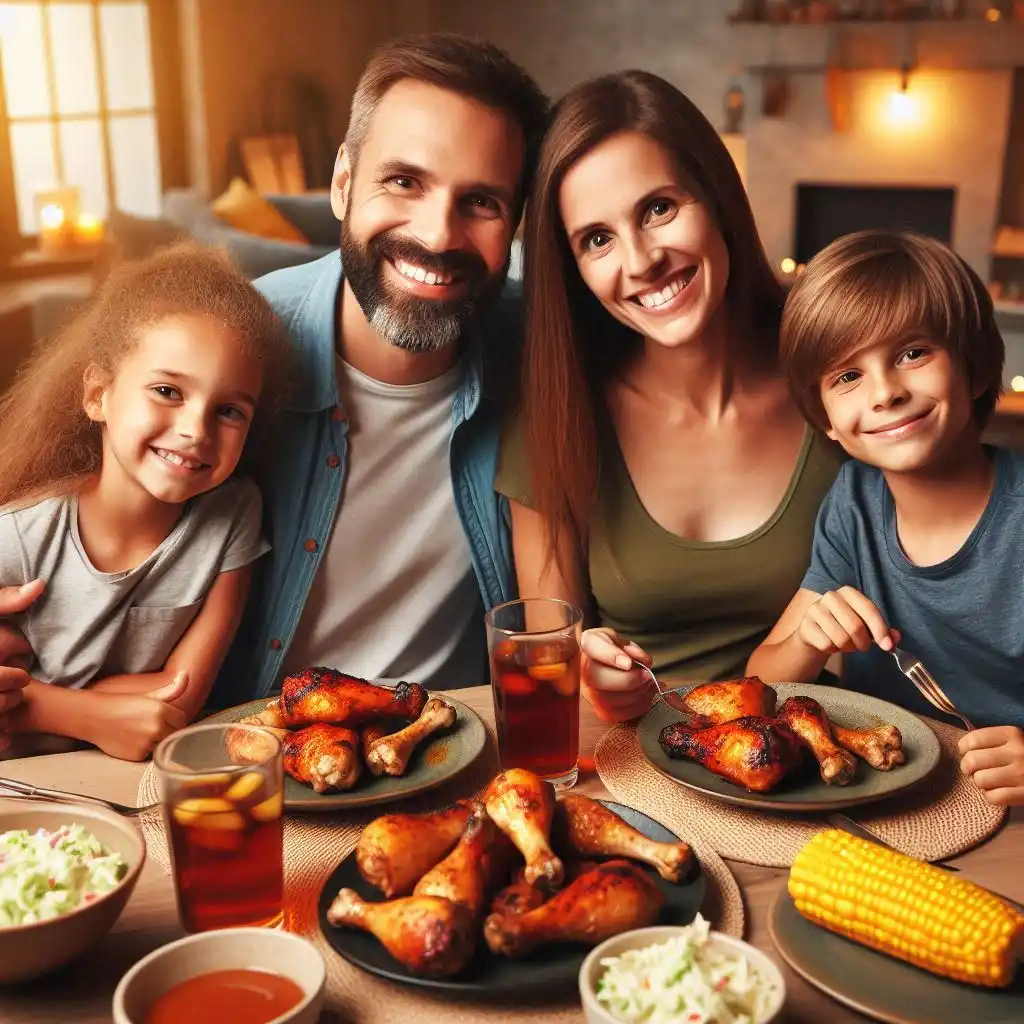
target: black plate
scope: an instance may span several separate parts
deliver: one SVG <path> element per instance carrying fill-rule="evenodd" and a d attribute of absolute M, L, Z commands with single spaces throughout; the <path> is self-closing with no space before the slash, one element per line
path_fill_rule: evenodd
<path fill-rule="evenodd" d="M 337 892 L 345 886 L 354 889 L 366 900 L 379 901 L 382 894 L 359 875 L 353 853 L 343 860 L 325 883 L 318 905 L 319 924 L 328 944 L 345 960 L 373 974 L 400 983 L 457 993 L 521 996 L 526 990 L 576 985 L 580 967 L 589 949 L 581 944 L 564 944 L 542 947 L 532 955 L 514 959 L 491 954 L 481 936 L 475 956 L 459 975 L 441 979 L 416 976 L 395 960 L 371 934 L 353 929 L 334 927 L 327 922 L 326 913 Z M 647 869 L 667 898 L 658 923 L 681 925 L 691 922 L 700 908 L 707 883 L 695 856 L 691 874 L 679 885 L 662 880 L 652 868 Z M 677 841 L 678 837 L 639 811 L 614 802 L 600 801 L 649 838 L 663 842 Z"/>

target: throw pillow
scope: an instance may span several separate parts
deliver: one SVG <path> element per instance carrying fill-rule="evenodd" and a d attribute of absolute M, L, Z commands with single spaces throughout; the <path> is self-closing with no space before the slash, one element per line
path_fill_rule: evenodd
<path fill-rule="evenodd" d="M 309 244 L 304 235 L 292 224 L 269 202 L 257 193 L 242 178 L 234 178 L 224 193 L 211 203 L 211 210 L 219 218 L 239 230 L 265 238 L 300 244 Z"/>

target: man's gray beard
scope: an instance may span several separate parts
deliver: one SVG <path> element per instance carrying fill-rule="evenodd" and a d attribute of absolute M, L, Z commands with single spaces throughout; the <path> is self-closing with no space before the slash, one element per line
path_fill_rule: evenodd
<path fill-rule="evenodd" d="M 397 302 L 389 302 L 386 297 L 377 303 L 368 320 L 371 328 L 392 345 L 405 351 L 417 354 L 435 353 L 443 350 L 458 342 L 468 324 L 475 320 L 475 308 L 465 306 L 461 314 L 446 314 L 438 315 L 437 311 L 418 304 L 406 306 Z"/>

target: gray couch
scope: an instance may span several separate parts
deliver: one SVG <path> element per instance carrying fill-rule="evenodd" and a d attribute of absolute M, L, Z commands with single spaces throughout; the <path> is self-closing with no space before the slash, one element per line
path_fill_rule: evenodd
<path fill-rule="evenodd" d="M 190 189 L 171 189 L 163 197 L 161 218 L 143 218 L 114 210 L 109 217 L 108 234 L 119 259 L 141 258 L 158 246 L 188 237 L 223 248 L 251 280 L 277 269 L 313 261 L 337 248 L 340 226 L 333 214 L 328 193 L 266 197 L 307 239 L 309 244 L 299 244 L 263 238 L 237 229 L 217 217 L 210 208 L 208 201 Z"/>

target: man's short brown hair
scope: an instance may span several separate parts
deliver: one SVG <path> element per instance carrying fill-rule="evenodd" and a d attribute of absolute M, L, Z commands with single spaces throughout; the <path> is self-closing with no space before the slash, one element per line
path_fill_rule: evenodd
<path fill-rule="evenodd" d="M 967 378 L 972 395 L 982 390 L 973 403 L 975 421 L 981 429 L 988 422 L 1001 390 L 1005 348 L 994 317 L 992 300 L 980 278 L 961 258 L 935 239 L 908 232 L 869 230 L 842 236 L 813 258 L 790 292 L 784 308 L 780 338 L 780 358 L 794 398 L 807 419 L 823 430 L 829 426 L 821 398 L 821 383 L 827 373 L 853 352 L 888 339 L 927 339 L 949 351 Z"/>
<path fill-rule="evenodd" d="M 548 99 L 528 74 L 502 50 L 493 44 L 454 33 L 428 33 L 403 37 L 386 43 L 376 50 L 360 77 L 353 99 L 345 143 L 354 167 L 378 104 L 389 89 L 401 80 L 411 79 L 449 90 L 507 114 L 522 131 L 525 145 L 524 169 L 519 191 L 520 207 L 528 191 L 539 145 L 547 123 L 549 107 Z"/>

